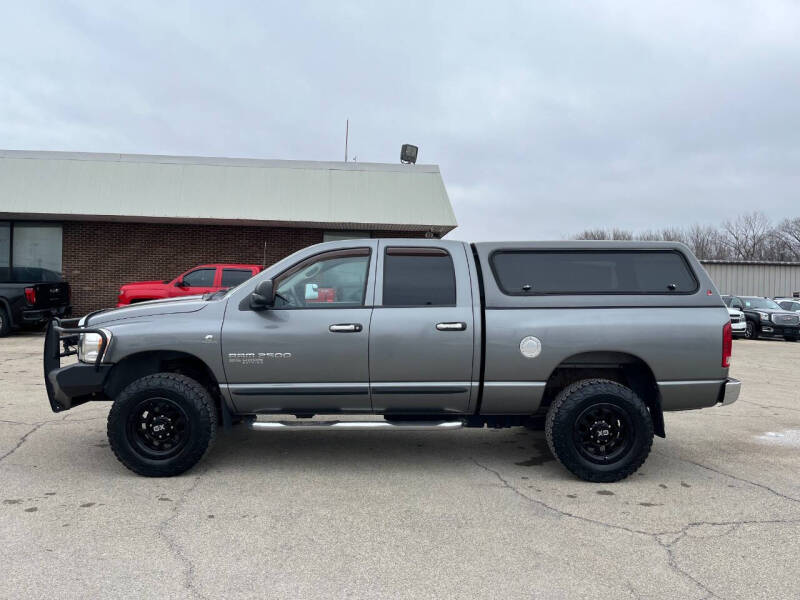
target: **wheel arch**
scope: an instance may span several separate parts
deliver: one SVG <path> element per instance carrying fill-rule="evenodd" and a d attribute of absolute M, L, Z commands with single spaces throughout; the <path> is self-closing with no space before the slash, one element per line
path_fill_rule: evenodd
<path fill-rule="evenodd" d="M 589 351 L 572 355 L 564 359 L 553 370 L 547 380 L 539 411 L 546 411 L 556 396 L 562 389 L 579 380 L 597 378 L 608 379 L 629 387 L 645 402 L 653 423 L 654 433 L 660 437 L 665 437 L 665 429 L 660 394 L 656 379 L 652 369 L 645 360 L 631 353 L 619 351 Z"/>
<path fill-rule="evenodd" d="M 113 399 L 129 384 L 142 377 L 160 372 L 178 373 L 196 380 L 208 390 L 215 402 L 222 423 L 228 427 L 231 420 L 230 412 L 222 395 L 219 384 L 212 370 L 205 361 L 193 354 L 182 351 L 166 350 L 154 350 L 136 353 L 126 356 L 114 365 L 105 381 L 104 392 L 107 397 Z"/>

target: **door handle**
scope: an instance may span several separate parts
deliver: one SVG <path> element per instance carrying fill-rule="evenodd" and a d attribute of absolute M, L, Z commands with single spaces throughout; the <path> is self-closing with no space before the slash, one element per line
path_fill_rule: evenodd
<path fill-rule="evenodd" d="M 466 330 L 466 323 L 462 322 L 443 322 L 436 324 L 436 329 L 440 331 L 462 331 Z"/>
<path fill-rule="evenodd" d="M 329 331 L 334 332 L 340 332 L 344 333 L 351 332 L 360 332 L 363 328 L 361 324 L 355 323 L 351 323 L 347 324 L 333 324 L 329 326 Z"/>

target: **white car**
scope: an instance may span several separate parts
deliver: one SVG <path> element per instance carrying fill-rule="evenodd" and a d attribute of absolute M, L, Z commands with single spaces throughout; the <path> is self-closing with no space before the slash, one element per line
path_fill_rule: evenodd
<path fill-rule="evenodd" d="M 800 313 L 800 298 L 775 298 L 775 300 L 782 309 L 792 312 Z"/>
<path fill-rule="evenodd" d="M 744 313 L 740 310 L 728 307 L 728 311 L 730 316 L 732 333 L 735 336 L 744 336 L 746 329 L 746 319 Z"/>

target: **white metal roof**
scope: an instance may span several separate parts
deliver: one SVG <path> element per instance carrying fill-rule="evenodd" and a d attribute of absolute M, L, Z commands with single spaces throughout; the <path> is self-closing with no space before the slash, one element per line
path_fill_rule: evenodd
<path fill-rule="evenodd" d="M 294 226 L 319 226 L 344 229 L 434 230 L 442 234 L 455 228 L 457 224 L 438 166 L 428 165 L 328 162 L 86 153 L 0 150 L 0 218 L 99 219 L 138 221 L 204 222 Z"/>

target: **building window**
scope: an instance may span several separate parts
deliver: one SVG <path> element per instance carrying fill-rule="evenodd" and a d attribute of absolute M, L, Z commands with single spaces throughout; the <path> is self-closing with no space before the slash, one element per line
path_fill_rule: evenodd
<path fill-rule="evenodd" d="M 0 281 L 48 282 L 61 280 L 62 262 L 62 229 L 60 224 L 25 222 L 0 222 Z"/>
<path fill-rule="evenodd" d="M 371 237 L 371 233 L 368 231 L 325 231 L 323 234 L 323 242 L 338 241 L 356 239 L 367 239 Z"/>
<path fill-rule="evenodd" d="M 11 239 L 10 234 L 10 223 L 6 222 L 0 222 L 0 281 L 8 281 L 10 274 L 10 266 L 11 248 L 10 243 Z"/>

